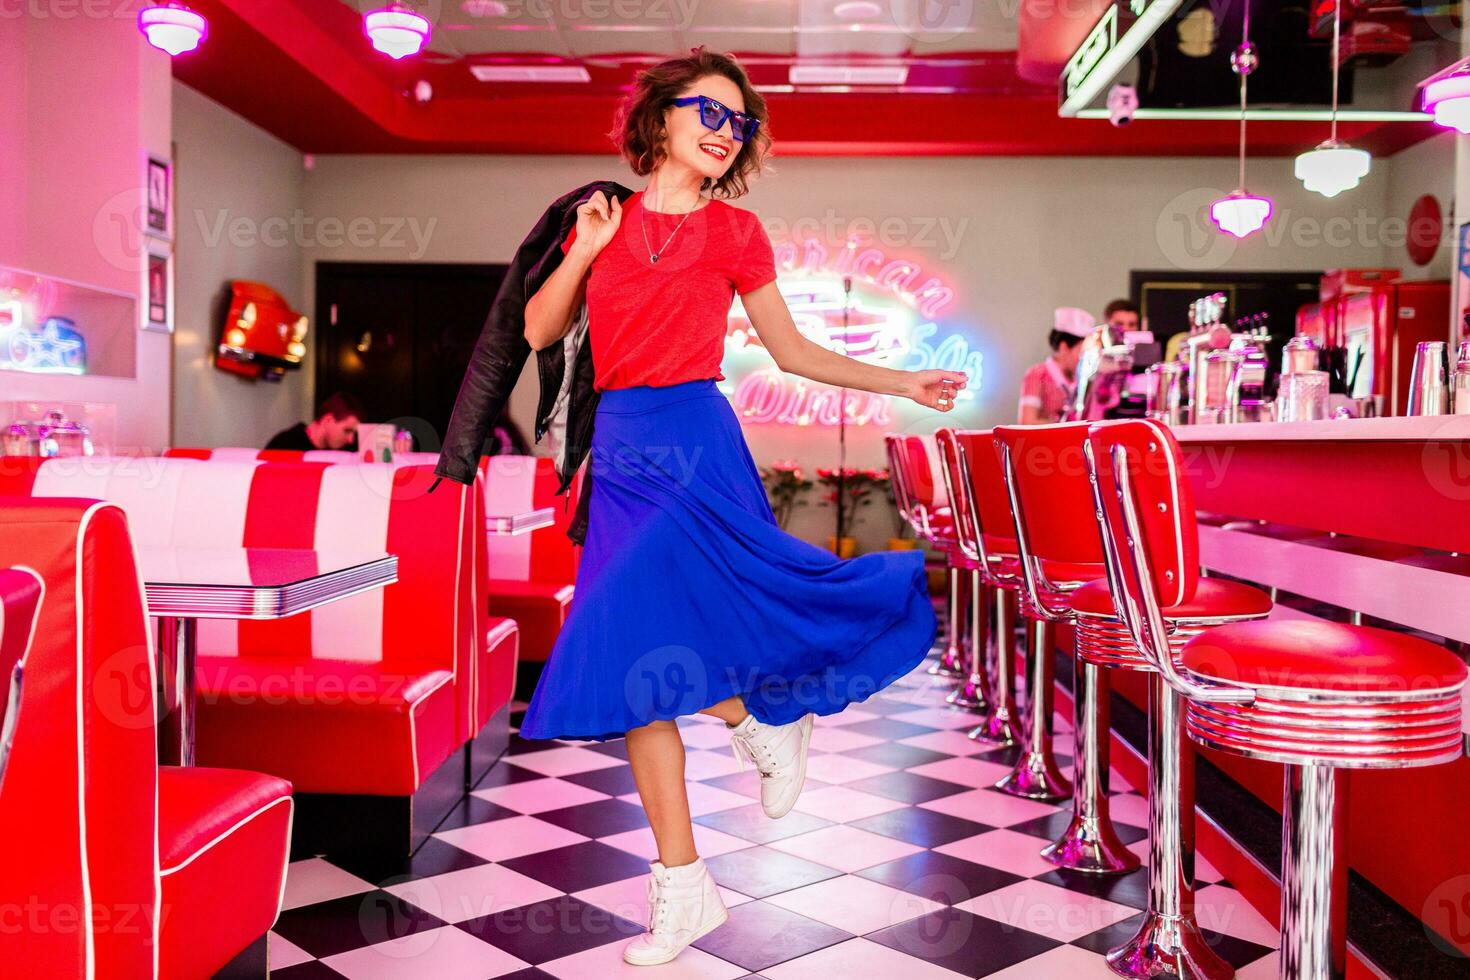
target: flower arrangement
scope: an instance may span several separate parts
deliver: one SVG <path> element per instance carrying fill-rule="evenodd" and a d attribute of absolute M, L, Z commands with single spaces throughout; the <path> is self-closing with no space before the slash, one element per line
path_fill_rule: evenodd
<path fill-rule="evenodd" d="M 817 472 L 819 481 L 830 490 L 823 499 L 824 506 L 839 506 L 842 527 L 849 532 L 858 509 L 870 503 L 878 490 L 890 484 L 888 470 L 848 468 L 841 469 L 842 500 L 838 500 L 839 472 L 838 468 L 819 468 Z"/>
<path fill-rule="evenodd" d="M 793 460 L 778 460 L 769 467 L 761 469 L 762 478 L 767 490 L 773 512 L 780 527 L 786 529 L 791 515 L 795 508 L 807 502 L 801 498 L 815 483 L 805 475 L 799 464 Z"/>

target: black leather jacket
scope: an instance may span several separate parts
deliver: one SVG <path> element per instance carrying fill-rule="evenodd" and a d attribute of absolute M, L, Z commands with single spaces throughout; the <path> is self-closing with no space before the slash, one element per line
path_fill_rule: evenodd
<path fill-rule="evenodd" d="M 634 191 L 613 181 L 596 181 L 575 189 L 550 205 L 515 253 L 468 364 L 435 470 L 437 476 L 471 486 L 486 442 L 532 350 L 524 335 L 524 306 L 565 257 L 559 245 L 576 225 L 576 208 L 598 191 L 625 201 Z M 598 395 L 593 388 L 594 373 L 590 345 L 584 341 L 573 354 L 572 382 L 568 397 L 565 451 L 558 473 L 560 484 L 557 493 L 564 494 L 589 450 Z M 558 341 L 537 352 L 540 393 L 534 437 L 538 443 L 549 425 L 566 370 L 564 344 Z M 567 536 L 580 545 L 585 537 L 591 485 L 589 473 L 583 484 L 578 510 Z"/>

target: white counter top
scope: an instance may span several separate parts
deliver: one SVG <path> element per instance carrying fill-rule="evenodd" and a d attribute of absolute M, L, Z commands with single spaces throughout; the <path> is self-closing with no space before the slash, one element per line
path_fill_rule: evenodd
<path fill-rule="evenodd" d="M 1368 441 L 1375 442 L 1419 442 L 1453 440 L 1470 440 L 1470 415 L 1448 415 L 1442 416 L 1396 417 L 1315 421 L 1311 422 L 1269 422 L 1175 426 L 1172 430 L 1181 443 L 1264 441 L 1279 442 Z"/>

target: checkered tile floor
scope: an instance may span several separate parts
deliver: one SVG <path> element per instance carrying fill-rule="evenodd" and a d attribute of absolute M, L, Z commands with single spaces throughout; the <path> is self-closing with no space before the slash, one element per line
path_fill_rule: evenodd
<path fill-rule="evenodd" d="M 963 736 L 972 716 L 943 706 L 944 685 L 920 669 L 868 702 L 817 722 L 807 784 L 795 811 L 776 822 L 762 816 L 755 772 L 738 772 L 722 723 L 702 718 L 682 719 L 697 845 L 725 893 L 731 919 L 667 966 L 634 969 L 619 958 L 624 939 L 641 931 L 647 863 L 656 855 L 620 740 L 603 744 L 513 741 L 508 755 L 403 871 L 343 867 L 316 858 L 291 865 L 284 910 L 268 940 L 273 978 L 532 978 L 685 977 L 709 980 L 743 977 L 931 980 L 957 977 L 1038 980 L 1112 977 L 1101 954 L 1131 934 L 1146 902 L 1145 872 L 1101 880 L 1059 871 L 1037 856 L 1067 822 L 1065 809 L 1010 797 L 988 788 L 1007 771 L 1004 761 Z M 1199 860 L 1198 918 L 1218 952 L 1237 967 L 1241 980 L 1276 977 L 1276 931 L 1203 859 Z M 1146 857 L 1145 800 L 1134 792 L 1118 792 L 1112 810 L 1125 841 Z M 1058 746 L 1067 746 L 1069 724 L 1057 719 Z"/>

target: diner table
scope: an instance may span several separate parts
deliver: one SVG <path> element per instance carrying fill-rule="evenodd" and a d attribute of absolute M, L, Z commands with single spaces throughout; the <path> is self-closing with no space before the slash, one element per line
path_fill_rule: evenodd
<path fill-rule="evenodd" d="M 550 526 L 555 522 L 554 507 L 541 507 L 509 514 L 491 515 L 487 517 L 487 533 L 494 535 L 514 536 Z"/>
<path fill-rule="evenodd" d="M 382 588 L 397 581 L 397 556 L 380 552 L 317 551 L 306 549 L 252 548 L 208 549 L 182 548 L 140 548 L 139 561 L 149 616 L 156 620 L 160 729 L 164 759 L 185 766 L 194 764 L 196 706 L 195 673 L 198 619 L 264 620 L 281 619 L 370 590 Z"/>

